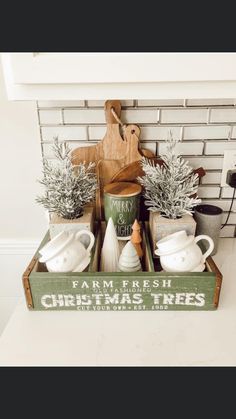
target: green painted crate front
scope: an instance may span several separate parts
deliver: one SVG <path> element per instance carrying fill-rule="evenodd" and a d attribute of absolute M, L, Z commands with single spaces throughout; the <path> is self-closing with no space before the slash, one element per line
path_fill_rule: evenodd
<path fill-rule="evenodd" d="M 211 257 L 206 260 L 207 272 L 197 273 L 179 273 L 155 272 L 152 261 L 149 241 L 146 232 L 144 232 L 146 244 L 147 257 L 150 263 L 149 272 L 128 273 L 108 273 L 93 271 L 97 266 L 96 261 L 99 257 L 99 246 L 97 245 L 92 256 L 93 262 L 90 266 L 88 272 L 76 273 L 61 273 L 37 272 L 39 254 L 37 252 L 23 276 L 23 281 L 28 308 L 34 310 L 53 310 L 104 311 L 134 311 L 147 310 L 151 311 L 166 310 L 215 310 L 218 305 L 222 280 L 221 274 Z M 49 239 L 46 235 L 39 248 Z"/>

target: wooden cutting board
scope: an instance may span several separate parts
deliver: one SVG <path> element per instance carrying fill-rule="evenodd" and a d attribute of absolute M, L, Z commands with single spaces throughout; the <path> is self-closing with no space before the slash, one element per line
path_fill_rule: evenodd
<path fill-rule="evenodd" d="M 125 166 L 131 163 L 141 160 L 142 156 L 139 150 L 139 140 L 140 130 L 138 126 L 134 125 L 128 125 L 125 130 L 124 137 L 124 141 L 126 144 L 126 151 L 122 158 L 118 159 L 101 159 L 97 164 L 97 171 L 100 181 L 101 187 L 102 187 L 109 183 L 115 174 L 121 170 Z"/>
<path fill-rule="evenodd" d="M 92 146 L 82 147 L 77 148 L 71 152 L 71 157 L 72 163 L 76 165 L 82 162 L 95 162 L 96 164 L 101 160 L 108 159 L 117 160 L 121 159 L 126 155 L 128 150 L 127 149 L 127 139 L 123 139 L 120 134 L 120 127 L 118 121 L 114 117 L 110 109 L 113 108 L 120 119 L 121 112 L 121 102 L 118 100 L 109 100 L 105 102 L 104 109 L 107 126 L 107 130 L 105 135 L 103 139 L 97 144 Z M 149 157 L 151 152 L 147 150 L 143 150 L 143 154 Z M 129 129 L 126 134 L 129 135 Z M 139 128 L 136 129 L 140 132 Z"/>
<path fill-rule="evenodd" d="M 105 114 L 107 125 L 107 130 L 105 135 L 103 139 L 97 144 L 93 146 L 84 147 L 80 147 L 72 151 L 71 156 L 72 162 L 75 166 L 81 162 L 93 162 L 97 163 L 100 159 L 119 159 L 123 157 L 126 151 L 126 144 L 122 138 L 120 134 L 119 124 L 114 117 L 111 111 L 112 107 L 120 118 L 121 110 L 121 104 L 119 100 L 114 100 L 112 101 L 105 101 Z"/>
<path fill-rule="evenodd" d="M 120 169 L 120 170 L 115 173 L 111 180 L 112 183 L 115 182 L 129 181 L 130 182 L 137 182 L 137 177 L 142 176 L 145 174 L 142 168 L 140 160 L 139 160 L 126 165 Z M 162 164 L 162 160 L 152 156 L 148 158 L 153 161 L 154 161 L 156 165 L 157 163 Z"/>
<path fill-rule="evenodd" d="M 113 108 L 120 119 L 121 111 L 121 102 L 118 100 L 109 100 L 105 102 L 105 114 L 107 125 L 107 130 L 103 139 L 97 145 L 86 147 L 80 147 L 72 151 L 71 156 L 72 163 L 76 165 L 82 162 L 95 162 L 96 166 L 96 171 L 98 179 L 98 188 L 96 196 L 96 212 L 97 219 L 103 218 L 102 210 L 103 202 L 103 188 L 105 184 L 109 183 L 115 173 L 128 164 L 141 159 L 142 155 L 148 156 L 153 155 L 149 150 L 139 150 L 139 142 L 140 128 L 135 125 L 127 125 L 125 131 L 123 140 L 120 134 L 120 128 L 119 123 L 114 116 L 111 110 Z"/>
<path fill-rule="evenodd" d="M 111 180 L 112 183 L 115 182 L 129 181 L 130 182 L 137 182 L 137 177 L 142 176 L 146 175 L 145 174 L 142 168 L 140 160 L 132 163 L 128 164 L 120 169 L 117 173 L 115 173 Z M 206 174 L 205 170 L 201 167 L 200 168 L 193 170 L 193 172 L 198 174 L 200 180 Z M 155 164 L 163 165 L 163 160 L 158 157 L 149 157 L 149 159 Z"/>
<path fill-rule="evenodd" d="M 123 139 L 120 134 L 120 129 L 118 121 L 114 117 L 110 109 L 113 108 L 120 119 L 121 111 L 121 102 L 118 100 L 114 100 L 110 101 L 106 101 L 104 106 L 105 112 L 105 116 L 107 124 L 107 130 L 105 135 L 103 139 L 97 144 L 92 146 L 84 147 L 80 147 L 72 151 L 71 156 L 72 164 L 77 165 L 82 162 L 94 162 L 96 165 L 96 170 L 98 182 L 98 186 L 96 194 L 96 219 L 103 219 L 102 206 L 102 199 L 101 195 L 102 185 L 99 174 L 98 168 L 98 164 L 100 160 L 107 159 L 121 159 L 126 153 L 127 143 Z"/>

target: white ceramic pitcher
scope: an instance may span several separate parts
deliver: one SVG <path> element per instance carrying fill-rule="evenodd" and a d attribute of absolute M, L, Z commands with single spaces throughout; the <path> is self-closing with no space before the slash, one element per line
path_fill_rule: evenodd
<path fill-rule="evenodd" d="M 93 233 L 87 230 L 81 230 L 76 233 L 70 232 L 61 232 L 42 248 L 39 252 L 42 256 L 38 261 L 45 263 L 49 272 L 82 272 L 88 265 L 90 261 L 90 251 L 94 245 L 95 239 Z M 84 235 L 89 236 L 90 241 L 87 249 L 80 241 L 80 237 Z"/>
<path fill-rule="evenodd" d="M 156 255 L 160 256 L 160 262 L 164 270 L 168 272 L 200 272 L 204 271 L 205 267 L 205 262 L 206 258 L 210 255 L 214 248 L 214 242 L 209 236 L 205 235 L 200 235 L 196 237 L 191 235 L 187 236 L 186 232 L 187 231 L 183 230 L 170 235 L 169 235 L 157 242 L 158 249 L 154 251 Z M 209 247 L 203 255 L 200 248 L 196 243 L 203 239 L 208 241 Z"/>

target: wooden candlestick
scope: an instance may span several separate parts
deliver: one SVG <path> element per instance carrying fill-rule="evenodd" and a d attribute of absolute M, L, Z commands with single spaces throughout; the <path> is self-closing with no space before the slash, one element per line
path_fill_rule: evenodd
<path fill-rule="evenodd" d="M 140 232 L 141 229 L 139 224 L 136 218 L 135 221 L 133 225 L 132 226 L 132 232 L 133 230 L 131 237 L 131 241 L 133 244 L 139 257 L 141 258 L 143 256 L 143 252 L 140 242 L 141 244 L 142 240 Z"/>

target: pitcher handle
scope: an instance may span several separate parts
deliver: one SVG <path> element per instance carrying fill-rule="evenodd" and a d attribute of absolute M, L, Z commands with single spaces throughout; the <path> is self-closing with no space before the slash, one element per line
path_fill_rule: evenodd
<path fill-rule="evenodd" d="M 209 245 L 209 246 L 208 250 L 204 253 L 202 257 L 203 259 L 203 263 L 205 263 L 205 261 L 207 258 L 212 252 L 214 248 L 214 243 L 213 241 L 209 236 L 205 235 L 200 235 L 194 238 L 195 243 L 196 243 L 203 239 L 208 241 Z"/>
<path fill-rule="evenodd" d="M 95 241 L 95 237 L 94 237 L 93 233 L 87 230 L 82 230 L 78 231 L 75 235 L 76 239 L 78 239 L 79 241 L 80 236 L 84 235 L 88 235 L 90 238 L 90 242 L 86 250 L 89 252 L 91 251 L 89 250 L 91 250 L 93 246 Z"/>

